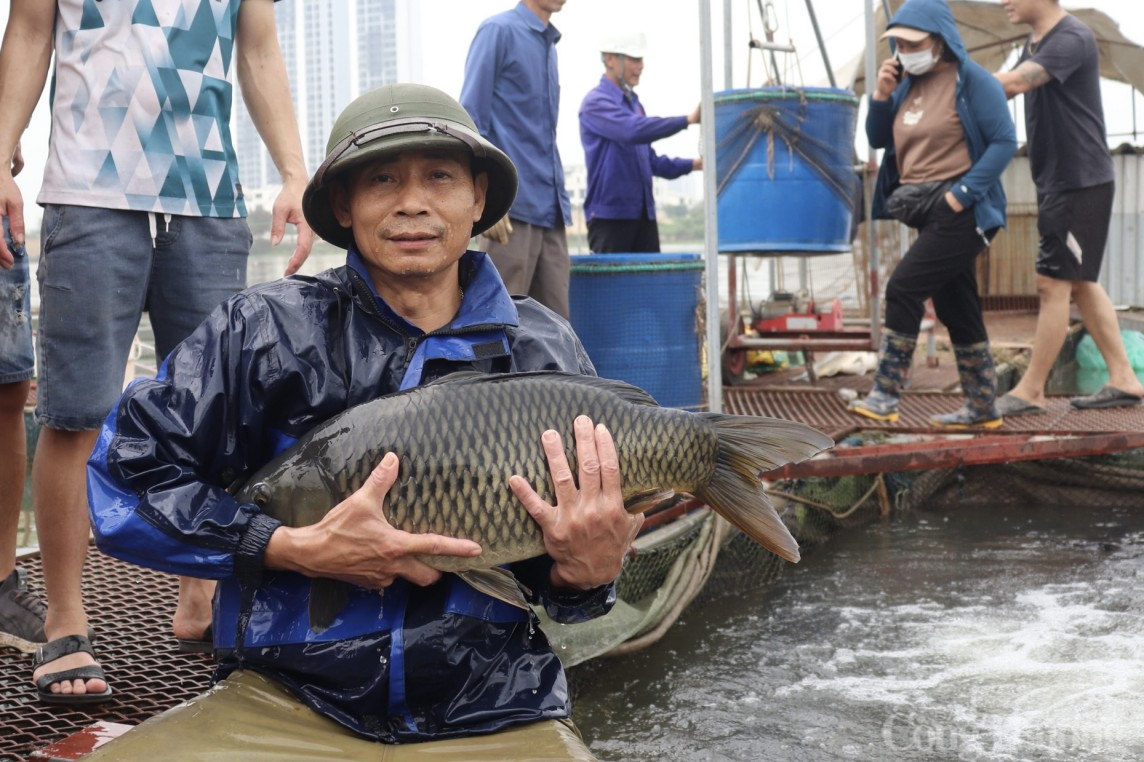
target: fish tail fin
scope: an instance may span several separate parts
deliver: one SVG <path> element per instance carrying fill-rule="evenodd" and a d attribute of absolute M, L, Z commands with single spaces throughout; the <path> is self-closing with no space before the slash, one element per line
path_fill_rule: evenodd
<path fill-rule="evenodd" d="M 833 445 L 833 440 L 805 424 L 779 419 L 707 413 L 703 414 L 714 427 L 718 443 L 715 472 L 709 482 L 696 490 L 695 495 L 704 501 L 721 516 L 770 551 L 791 562 L 798 562 L 800 558 L 797 542 L 765 495 L 759 475 L 791 462 L 801 461 Z"/>
<path fill-rule="evenodd" d="M 349 596 L 349 584 L 341 581 L 325 578 L 316 578 L 311 581 L 308 612 L 311 629 L 317 633 L 322 633 L 332 625 L 339 614 L 347 604 Z"/>

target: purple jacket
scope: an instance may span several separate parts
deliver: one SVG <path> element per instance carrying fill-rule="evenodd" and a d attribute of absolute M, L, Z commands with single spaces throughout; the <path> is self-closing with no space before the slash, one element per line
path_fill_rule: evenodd
<path fill-rule="evenodd" d="M 599 84 L 585 96 L 579 111 L 581 139 L 585 153 L 588 176 L 585 210 L 586 219 L 639 219 L 646 210 L 648 219 L 656 219 L 651 177 L 675 178 L 692 172 L 692 160 L 659 156 L 649 144 L 688 128 L 687 117 L 648 117 L 634 92 L 627 93 L 604 74 Z"/>

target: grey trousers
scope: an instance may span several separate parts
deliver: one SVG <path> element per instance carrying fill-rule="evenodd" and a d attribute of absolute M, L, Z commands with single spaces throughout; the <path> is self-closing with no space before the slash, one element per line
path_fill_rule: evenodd
<path fill-rule="evenodd" d="M 547 228 L 512 219 L 513 232 L 506 244 L 499 244 L 482 236 L 479 240 L 480 247 L 489 254 L 510 293 L 530 296 L 563 317 L 569 318 L 570 262 L 565 227 Z"/>

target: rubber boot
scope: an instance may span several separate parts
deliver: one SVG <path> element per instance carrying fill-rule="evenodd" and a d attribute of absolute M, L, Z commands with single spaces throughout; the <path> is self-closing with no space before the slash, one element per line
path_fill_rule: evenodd
<path fill-rule="evenodd" d="M 1002 425 L 1003 419 L 995 404 L 996 398 L 996 382 L 993 358 L 987 341 L 969 345 L 955 345 L 954 349 L 962 391 L 966 398 L 964 405 L 958 410 L 949 414 L 933 416 L 930 420 L 935 426 L 957 429 L 993 429 Z"/>
<path fill-rule="evenodd" d="M 879 421 L 895 422 L 899 419 L 898 406 L 902 389 L 905 387 L 917 342 L 917 336 L 907 336 L 884 328 L 878 365 L 874 379 L 873 389 L 864 399 L 851 402 L 847 409 L 856 414 Z"/>

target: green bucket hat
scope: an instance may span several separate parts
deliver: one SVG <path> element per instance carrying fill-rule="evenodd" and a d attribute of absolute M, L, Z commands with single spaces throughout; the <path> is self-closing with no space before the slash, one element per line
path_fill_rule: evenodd
<path fill-rule="evenodd" d="M 506 154 L 480 135 L 471 117 L 456 100 L 444 92 L 430 86 L 404 83 L 381 86 L 360 96 L 342 111 L 331 130 L 325 159 L 308 184 L 303 197 L 303 209 L 307 222 L 318 235 L 336 246 L 348 249 L 353 243 L 353 232 L 339 223 L 332 209 L 329 191 L 331 181 L 360 164 L 404 151 L 447 148 L 466 149 L 473 154 L 473 171 L 489 173 L 488 189 L 483 215 L 473 226 L 472 236 L 482 233 L 508 213 L 516 194 L 518 184 L 516 168 Z"/>

